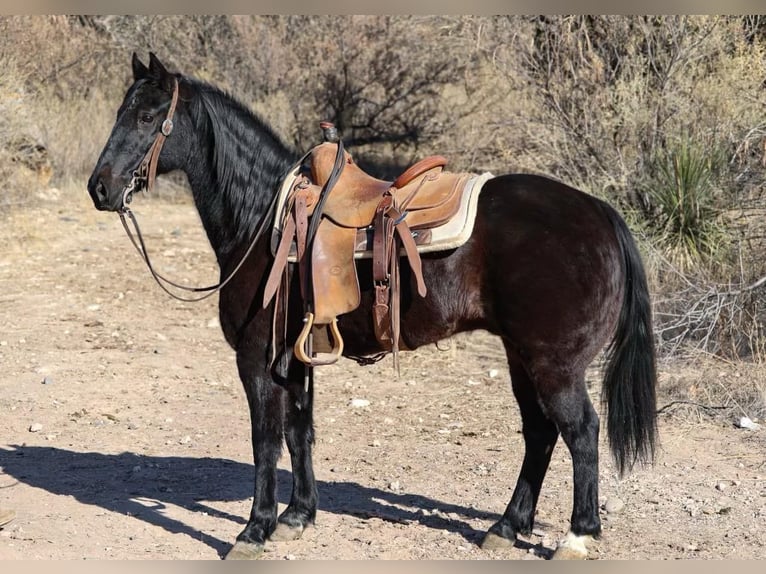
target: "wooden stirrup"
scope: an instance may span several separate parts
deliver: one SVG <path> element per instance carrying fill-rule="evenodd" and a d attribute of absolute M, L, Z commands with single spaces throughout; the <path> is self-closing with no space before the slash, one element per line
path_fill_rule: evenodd
<path fill-rule="evenodd" d="M 310 357 L 306 350 L 306 343 L 314 323 L 314 316 L 312 312 L 307 312 L 304 321 L 304 326 L 294 345 L 294 352 L 296 357 L 304 363 L 312 367 L 334 364 L 340 357 L 343 351 L 344 345 L 337 324 L 337 318 L 334 318 L 329 325 L 331 334 L 333 341 L 333 350 L 329 353 L 317 353 L 315 357 Z"/>

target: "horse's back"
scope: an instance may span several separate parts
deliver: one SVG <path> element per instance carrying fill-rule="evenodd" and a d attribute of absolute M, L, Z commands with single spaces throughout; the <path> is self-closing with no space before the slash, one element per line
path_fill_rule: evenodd
<path fill-rule="evenodd" d="M 535 243 L 561 240 L 567 238 L 577 243 L 600 242 L 615 238 L 607 213 L 612 208 L 597 198 L 563 183 L 541 175 L 525 174 L 510 174 L 491 179 L 485 185 L 479 200 L 479 222 L 488 226 L 493 233 L 499 230 L 512 234 L 516 242 Z"/>

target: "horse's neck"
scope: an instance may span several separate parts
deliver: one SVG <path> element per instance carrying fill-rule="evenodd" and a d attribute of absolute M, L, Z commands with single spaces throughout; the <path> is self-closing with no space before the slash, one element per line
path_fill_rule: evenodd
<path fill-rule="evenodd" d="M 215 138 L 200 138 L 189 155 L 186 171 L 200 218 L 221 266 L 230 254 L 240 252 L 244 244 L 248 244 L 266 215 L 270 202 L 281 180 L 295 160 L 292 153 L 277 142 L 254 133 L 252 146 L 243 146 L 241 141 L 228 147 L 233 151 L 245 149 L 249 157 L 227 157 L 218 149 L 212 149 L 212 145 L 219 145 Z M 221 168 L 216 169 L 215 161 L 226 162 L 226 169 L 234 170 L 223 177 Z M 226 135 L 219 132 L 215 136 L 220 139 Z"/>

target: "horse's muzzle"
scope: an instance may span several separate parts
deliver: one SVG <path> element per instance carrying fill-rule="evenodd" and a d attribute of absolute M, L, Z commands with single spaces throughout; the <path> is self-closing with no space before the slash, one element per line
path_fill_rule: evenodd
<path fill-rule="evenodd" d="M 123 199 L 122 194 L 111 193 L 108 185 L 101 176 L 93 175 L 88 182 L 88 191 L 97 210 L 104 211 L 119 211 L 123 206 Z"/>

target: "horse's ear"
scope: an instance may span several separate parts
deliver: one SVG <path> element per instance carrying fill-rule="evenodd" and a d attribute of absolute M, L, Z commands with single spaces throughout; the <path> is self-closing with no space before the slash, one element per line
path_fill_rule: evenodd
<path fill-rule="evenodd" d="M 153 52 L 150 52 L 149 57 L 149 70 L 152 76 L 158 79 L 160 79 L 165 76 L 169 75 L 168 71 Z"/>
<path fill-rule="evenodd" d="M 137 54 L 133 51 L 132 60 L 132 66 L 134 81 L 145 78 L 149 75 L 149 70 L 140 60 Z"/>
<path fill-rule="evenodd" d="M 149 67 L 149 72 L 152 78 L 156 79 L 165 90 L 169 91 L 173 91 L 173 76 L 160 61 L 153 52 L 150 52 Z"/>

